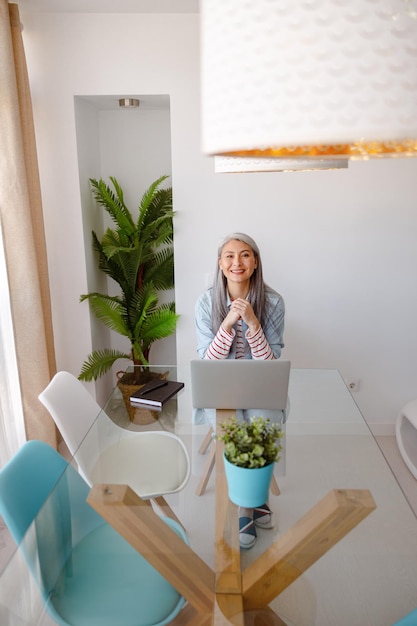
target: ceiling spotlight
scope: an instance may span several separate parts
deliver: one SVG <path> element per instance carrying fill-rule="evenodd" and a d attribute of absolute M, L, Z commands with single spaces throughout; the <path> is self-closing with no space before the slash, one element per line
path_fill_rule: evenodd
<path fill-rule="evenodd" d="M 119 106 L 122 108 L 138 108 L 140 105 L 140 101 L 139 99 L 129 98 L 122 98 L 120 99 L 119 100 Z"/>

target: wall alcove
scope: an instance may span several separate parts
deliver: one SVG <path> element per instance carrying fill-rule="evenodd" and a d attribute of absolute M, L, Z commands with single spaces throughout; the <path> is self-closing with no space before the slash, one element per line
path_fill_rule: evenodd
<path fill-rule="evenodd" d="M 164 174 L 171 175 L 170 95 L 142 95 L 120 94 L 114 95 L 76 95 L 74 100 L 78 162 L 84 243 L 84 249 L 78 252 L 85 255 L 88 291 L 106 291 L 110 293 L 118 287 L 99 270 L 91 245 L 91 230 L 102 233 L 107 225 L 105 221 L 108 216 L 102 211 L 95 210 L 89 183 L 90 178 L 109 180 L 109 176 L 115 176 L 123 188 L 127 205 L 133 213 L 144 192 L 155 179 Z M 94 317 L 90 315 L 92 350 L 107 347 L 126 350 L 128 344 L 119 335 L 112 333 Z M 175 334 L 153 345 L 151 359 L 153 363 L 176 364 L 176 347 Z M 96 382 L 97 398 L 108 396 L 109 386 L 115 382 L 115 371 Z M 118 101 L 122 98 L 135 98 L 141 102 L 138 108 L 121 108 Z M 174 293 L 161 294 L 161 299 L 174 300 Z M 167 184 L 172 185 L 172 180 L 168 179 Z M 79 306 L 89 306 L 85 302 Z M 120 369 L 121 362 L 115 365 Z"/>

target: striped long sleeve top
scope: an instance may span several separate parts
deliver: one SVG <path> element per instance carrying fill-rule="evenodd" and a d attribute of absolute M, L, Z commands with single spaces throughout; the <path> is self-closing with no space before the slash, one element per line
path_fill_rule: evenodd
<path fill-rule="evenodd" d="M 197 348 L 200 358 L 213 359 L 225 359 L 230 358 L 239 359 L 244 358 L 264 360 L 279 358 L 281 349 L 284 345 L 283 341 L 285 306 L 282 296 L 268 287 L 266 293 L 266 305 L 267 315 L 262 327 L 254 335 L 250 336 L 248 326 L 241 320 L 234 326 L 230 334 L 221 327 L 215 336 L 211 328 L 212 289 L 207 290 L 197 301 L 195 311 L 195 318 L 197 333 Z"/>

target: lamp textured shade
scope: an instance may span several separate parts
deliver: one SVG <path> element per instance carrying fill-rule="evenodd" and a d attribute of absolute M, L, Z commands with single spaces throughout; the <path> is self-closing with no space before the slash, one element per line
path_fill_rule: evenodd
<path fill-rule="evenodd" d="M 412 9 L 412 3 L 403 0 L 201 0 L 200 11 L 201 27 L 203 151 L 208 154 L 244 156 L 335 158 L 381 156 L 417 156 L 417 14 Z"/>

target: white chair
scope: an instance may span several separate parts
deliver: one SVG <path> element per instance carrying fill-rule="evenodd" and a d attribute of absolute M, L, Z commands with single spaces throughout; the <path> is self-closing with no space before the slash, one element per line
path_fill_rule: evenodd
<path fill-rule="evenodd" d="M 164 431 L 154 431 L 132 432 L 117 426 L 101 408 L 79 380 L 68 372 L 62 371 L 57 373 L 38 398 L 51 414 L 70 452 L 77 464 L 78 470 L 88 484 L 101 483 L 128 484 L 142 499 L 152 499 L 166 516 L 179 521 L 163 496 L 177 492 L 184 488 L 190 476 L 190 458 L 184 443 L 174 434 Z"/>
<path fill-rule="evenodd" d="M 404 406 L 397 417 L 395 429 L 397 444 L 402 457 L 407 466 L 417 480 L 417 398 Z"/>

